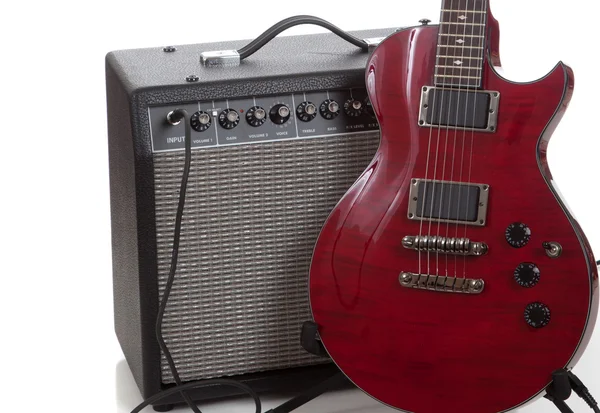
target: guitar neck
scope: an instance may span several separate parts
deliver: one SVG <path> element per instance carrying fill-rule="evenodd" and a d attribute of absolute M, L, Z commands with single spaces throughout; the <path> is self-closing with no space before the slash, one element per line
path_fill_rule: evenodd
<path fill-rule="evenodd" d="M 482 70 L 485 48 L 488 0 L 442 0 L 442 7 L 439 30 L 435 74 L 435 86 L 443 86 L 480 88 L 482 83 Z"/>

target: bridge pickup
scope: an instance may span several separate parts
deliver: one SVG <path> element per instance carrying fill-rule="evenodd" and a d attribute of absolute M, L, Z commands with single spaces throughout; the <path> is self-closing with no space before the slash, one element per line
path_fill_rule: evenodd
<path fill-rule="evenodd" d="M 488 250 L 487 244 L 480 242 L 473 242 L 467 238 L 461 238 L 434 236 L 405 236 L 402 241 L 403 248 L 419 251 L 431 251 L 446 254 L 470 256 L 480 256 L 486 254 Z"/>
<path fill-rule="evenodd" d="M 441 88 L 425 86 L 422 90 L 419 120 L 419 125 L 423 127 L 430 127 L 480 131 L 485 132 L 495 132 L 497 128 L 497 122 L 500 94 L 495 91 L 485 91 L 463 90 L 451 88 Z"/>
<path fill-rule="evenodd" d="M 490 189 L 489 185 L 482 184 L 446 181 L 422 179 L 412 179 L 410 189 L 407 215 L 409 219 L 414 220 L 436 221 L 481 226 L 486 224 L 488 201 Z"/>
<path fill-rule="evenodd" d="M 479 294 L 483 291 L 485 284 L 482 279 L 473 279 L 434 275 L 418 274 L 407 272 L 401 272 L 399 278 L 399 282 L 402 287 L 441 292 L 468 294 Z"/>

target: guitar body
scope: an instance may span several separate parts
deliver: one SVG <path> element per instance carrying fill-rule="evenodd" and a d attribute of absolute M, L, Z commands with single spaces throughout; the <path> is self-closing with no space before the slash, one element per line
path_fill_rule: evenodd
<path fill-rule="evenodd" d="M 554 370 L 575 365 L 590 338 L 598 307 L 598 276 L 595 261 L 585 236 L 554 188 L 546 157 L 547 142 L 567 107 L 573 91 L 574 80 L 570 68 L 561 63 L 540 81 L 520 84 L 507 81 L 496 72 L 492 64 L 498 64 L 497 33 L 493 34 L 484 60 L 482 90 L 500 92 L 497 127 L 494 133 L 419 126 L 422 87 L 434 85 L 438 26 L 421 26 L 400 31 L 385 40 L 373 53 L 367 65 L 366 79 L 369 95 L 381 127 L 381 145 L 369 167 L 336 206 L 324 226 L 314 251 L 309 280 L 311 309 L 323 343 L 333 360 L 354 384 L 379 401 L 400 410 L 419 413 L 459 412 L 464 413 L 502 412 L 516 408 L 542 394 Z M 479 226 L 411 220 L 407 217 L 412 179 L 433 179 L 456 182 L 477 182 L 490 186 L 485 225 Z M 406 249 L 402 238 L 421 234 L 465 237 L 488 244 L 486 255 L 466 257 Z M 486 286 L 480 294 L 463 294 L 402 287 L 399 277 L 401 272 L 446 275 L 484 280 Z M 551 311 L 548 325 L 535 329 L 525 321 L 524 312 L 530 303 L 543 303 Z M 522 263 L 534 263 L 539 270 L 539 283 L 527 289 L 515 281 L 514 271 Z M 504 231 L 516 222 L 525 224 L 531 231 L 529 242 L 520 249 L 508 244 Z M 551 241 L 561 245 L 563 254 L 553 259 L 541 245 Z"/>

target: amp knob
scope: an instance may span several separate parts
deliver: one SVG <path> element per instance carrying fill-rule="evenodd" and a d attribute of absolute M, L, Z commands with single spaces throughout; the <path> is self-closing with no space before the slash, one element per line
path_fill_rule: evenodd
<path fill-rule="evenodd" d="M 346 114 L 350 117 L 356 117 L 360 116 L 363 112 L 363 103 L 359 100 L 353 99 L 349 99 L 345 101 L 344 106 L 344 110 Z"/>
<path fill-rule="evenodd" d="M 317 113 L 317 108 L 312 102 L 308 101 L 304 101 L 296 108 L 297 118 L 304 122 L 308 122 L 312 120 L 316 117 Z"/>
<path fill-rule="evenodd" d="M 278 125 L 282 125 L 288 121 L 290 117 L 290 110 L 288 106 L 284 104 L 277 104 L 270 109 L 269 115 L 272 122 Z"/>
<path fill-rule="evenodd" d="M 524 313 L 525 320 L 530 327 L 536 328 L 540 328 L 544 327 L 548 325 L 550 321 L 550 309 L 543 303 L 536 302 L 528 305 L 527 306 Z"/>
<path fill-rule="evenodd" d="M 535 264 L 531 263 L 522 263 L 514 270 L 514 279 L 520 286 L 528 288 L 535 286 L 539 282 L 540 278 L 540 270 Z"/>
<path fill-rule="evenodd" d="M 208 129 L 211 125 L 212 121 L 210 116 L 207 112 L 201 111 L 197 111 L 191 116 L 190 120 L 190 124 L 193 129 L 198 132 L 202 132 Z"/>
<path fill-rule="evenodd" d="M 364 101 L 363 103 L 365 112 L 368 113 L 366 114 L 372 118 L 375 118 L 375 115 L 371 100 L 367 97 Z"/>
<path fill-rule="evenodd" d="M 513 223 L 508 226 L 505 232 L 505 237 L 507 241 L 512 247 L 516 248 L 520 248 L 525 246 L 529 241 L 531 236 L 531 232 L 530 228 L 526 225 L 522 223 Z"/>
<path fill-rule="evenodd" d="M 319 111 L 322 117 L 328 120 L 333 119 L 339 115 L 340 110 L 340 106 L 336 101 L 329 98 L 320 104 Z"/>
<path fill-rule="evenodd" d="M 255 106 L 251 108 L 246 112 L 246 119 L 249 124 L 254 127 L 258 127 L 264 124 L 266 120 L 266 113 L 265 109 L 259 106 Z"/>
<path fill-rule="evenodd" d="M 240 119 L 238 112 L 232 109 L 228 108 L 224 110 L 219 114 L 219 123 L 223 128 L 228 129 L 232 129 L 236 127 L 239 123 Z"/>

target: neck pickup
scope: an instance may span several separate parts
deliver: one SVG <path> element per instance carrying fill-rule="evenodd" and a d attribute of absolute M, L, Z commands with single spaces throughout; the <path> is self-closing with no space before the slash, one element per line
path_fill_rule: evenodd
<path fill-rule="evenodd" d="M 494 91 L 483 91 L 465 90 L 424 86 L 422 90 L 419 118 L 419 125 L 423 127 L 438 127 L 454 129 L 471 130 L 486 132 L 496 132 L 500 94 Z"/>

